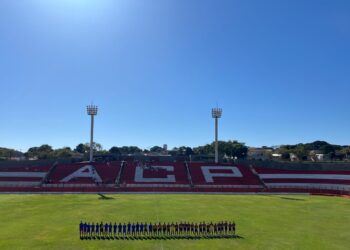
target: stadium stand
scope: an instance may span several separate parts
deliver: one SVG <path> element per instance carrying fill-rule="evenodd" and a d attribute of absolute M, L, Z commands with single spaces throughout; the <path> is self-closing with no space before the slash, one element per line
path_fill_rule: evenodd
<path fill-rule="evenodd" d="M 189 184 L 187 176 L 184 162 L 166 163 L 158 162 L 147 164 L 141 164 L 137 162 L 128 161 L 126 165 L 125 174 L 121 182 L 124 186 L 128 187 L 170 187 L 176 185 L 180 185 L 189 186 Z"/>
<path fill-rule="evenodd" d="M 210 188 L 219 186 L 222 188 L 262 188 L 261 184 L 258 178 L 254 175 L 250 169 L 246 167 L 241 165 L 224 164 L 216 165 L 218 164 L 202 163 L 190 163 L 189 167 L 194 187 Z"/>
<path fill-rule="evenodd" d="M 8 187 L 6 186 L 15 187 L 31 187 L 40 186 L 40 185 L 42 181 L 45 177 L 50 167 L 48 166 L 39 166 L 37 167 L 8 167 L 10 168 L 4 167 L 0 168 L 0 186 L 3 187 Z"/>
<path fill-rule="evenodd" d="M 0 192 L 233 192 L 271 192 L 338 194 L 350 194 L 350 171 L 310 170 L 293 170 L 258 167 L 243 165 L 205 163 L 201 162 L 190 163 L 184 161 L 178 162 L 162 162 L 154 161 L 145 163 L 138 161 L 129 160 L 125 161 L 99 162 L 83 162 L 71 164 L 54 163 L 50 166 L 0 167 Z"/>
<path fill-rule="evenodd" d="M 350 171 L 342 171 L 310 170 L 306 171 L 300 170 L 291 170 L 263 168 L 254 168 L 260 177 L 264 182 L 268 188 L 290 188 L 313 189 L 336 190 L 350 190 Z"/>
<path fill-rule="evenodd" d="M 76 184 L 88 184 L 92 185 L 103 184 L 114 184 L 118 173 L 120 168 L 121 162 L 96 163 L 82 162 L 84 163 L 68 164 L 58 164 L 52 172 L 47 178 L 46 186 L 51 186 L 48 184 L 63 184 L 67 185 Z"/>

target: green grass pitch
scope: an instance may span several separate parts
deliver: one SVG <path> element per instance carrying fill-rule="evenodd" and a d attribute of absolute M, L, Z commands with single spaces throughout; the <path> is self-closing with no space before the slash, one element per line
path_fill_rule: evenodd
<path fill-rule="evenodd" d="M 331 197 L 292 195 L 242 195 L 138 194 L 107 195 L 114 199 L 102 200 L 96 195 L 90 194 L 43 195 L 12 195 L 2 194 L 0 198 L 0 249 L 104 249 L 108 248 L 125 249 L 272 249 L 350 249 L 350 199 Z M 196 222 L 205 221 L 233 220 L 237 223 L 237 233 L 242 239 L 204 239 L 190 240 L 186 239 L 166 240 L 79 240 L 78 226 L 79 220 L 94 221 L 115 221 L 119 222 L 138 221 L 151 222 L 162 221 L 171 222 L 187 220 Z"/>

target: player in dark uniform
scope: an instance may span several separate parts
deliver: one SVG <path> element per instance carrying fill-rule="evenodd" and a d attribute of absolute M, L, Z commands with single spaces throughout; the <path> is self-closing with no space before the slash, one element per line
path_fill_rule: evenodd
<path fill-rule="evenodd" d="M 124 222 L 123 227 L 123 236 L 125 237 L 127 229 L 127 226 Z"/>
<path fill-rule="evenodd" d="M 178 236 L 179 234 L 179 226 L 177 222 L 175 224 L 175 235 Z"/>
<path fill-rule="evenodd" d="M 112 230 L 113 226 L 111 222 L 110 223 L 108 226 L 109 231 L 107 232 L 109 232 L 109 236 L 112 236 Z"/>
<path fill-rule="evenodd" d="M 131 224 L 130 221 L 127 225 L 127 234 L 131 234 Z"/>
<path fill-rule="evenodd" d="M 190 223 L 188 222 L 185 223 L 185 228 L 186 236 L 189 236 L 190 234 Z"/>
<path fill-rule="evenodd" d="M 104 234 L 104 226 L 101 220 L 100 227 L 100 236 L 101 238 Z"/>
<path fill-rule="evenodd" d="M 157 234 L 160 235 L 161 235 L 162 227 L 161 223 L 159 222 L 157 226 Z"/>
<path fill-rule="evenodd" d="M 87 226 L 86 222 L 84 222 L 83 227 L 83 237 L 85 237 L 87 228 Z"/>
<path fill-rule="evenodd" d="M 148 228 L 148 235 L 152 235 L 153 231 L 153 227 L 152 223 L 149 223 Z"/>
<path fill-rule="evenodd" d="M 146 221 L 143 225 L 143 234 L 146 235 L 148 234 L 148 225 Z"/>
<path fill-rule="evenodd" d="M 161 225 L 161 235 L 165 235 L 166 229 L 166 224 L 164 223 L 162 224 Z"/>
<path fill-rule="evenodd" d="M 195 223 L 194 226 L 194 234 L 197 235 L 199 234 L 199 227 L 198 223 Z"/>
<path fill-rule="evenodd" d="M 104 226 L 104 236 L 106 237 L 108 234 L 108 223 L 106 222 Z"/>
<path fill-rule="evenodd" d="M 91 228 L 91 237 L 95 237 L 95 225 L 92 221 Z"/>
<path fill-rule="evenodd" d="M 87 226 L 87 231 L 88 235 L 87 235 L 90 239 L 91 235 L 91 225 L 88 221 Z"/>
<path fill-rule="evenodd" d="M 223 223 L 219 222 L 217 224 L 217 234 L 219 234 L 219 236 L 222 232 L 222 224 Z"/>
<path fill-rule="evenodd" d="M 135 226 L 135 234 L 138 235 L 139 233 L 139 226 L 140 226 L 138 222 L 137 222 Z"/>
<path fill-rule="evenodd" d="M 95 225 L 95 237 L 98 237 L 99 235 L 99 225 L 97 222 Z"/>
<path fill-rule="evenodd" d="M 141 222 L 139 226 L 139 230 L 141 235 L 143 235 L 144 229 L 144 224 Z"/>
<path fill-rule="evenodd" d="M 79 225 L 80 237 L 81 239 L 83 237 L 83 233 L 84 225 L 82 221 L 81 221 Z"/>
<path fill-rule="evenodd" d="M 113 226 L 113 236 L 116 237 L 117 231 L 117 226 L 116 221 Z"/>
<path fill-rule="evenodd" d="M 193 221 L 190 226 L 190 230 L 192 236 L 193 235 L 195 234 L 195 227 Z"/>
<path fill-rule="evenodd" d="M 131 228 L 131 234 L 134 235 L 135 233 L 135 225 L 136 224 L 132 223 Z"/>
<path fill-rule="evenodd" d="M 122 233 L 122 225 L 123 224 L 119 223 L 117 229 L 118 227 L 118 235 L 120 236 Z M 115 225 L 117 226 L 116 223 Z"/>

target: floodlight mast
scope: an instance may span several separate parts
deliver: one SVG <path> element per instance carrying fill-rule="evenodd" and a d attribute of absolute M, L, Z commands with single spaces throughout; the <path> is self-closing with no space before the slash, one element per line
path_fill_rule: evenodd
<path fill-rule="evenodd" d="M 218 144 L 218 119 L 221 118 L 222 113 L 222 109 L 220 108 L 213 108 L 212 111 L 212 118 L 216 119 L 215 120 L 215 163 L 218 163 L 219 161 Z"/>
<path fill-rule="evenodd" d="M 97 115 L 98 107 L 94 105 L 88 105 L 87 108 L 87 114 L 91 116 L 91 123 L 90 140 L 90 154 L 89 161 L 92 162 L 93 160 L 93 141 L 94 123 L 94 116 Z"/>

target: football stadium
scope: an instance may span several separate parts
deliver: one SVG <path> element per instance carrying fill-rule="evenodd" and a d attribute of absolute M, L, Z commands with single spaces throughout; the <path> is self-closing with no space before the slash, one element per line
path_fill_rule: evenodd
<path fill-rule="evenodd" d="M 211 0 L 25 0 L 0 0 L 0 250 L 25 249 L 189 249 L 346 250 L 350 249 L 350 158 L 349 115 L 350 2 L 343 1 Z"/>
<path fill-rule="evenodd" d="M 90 140 L 89 152 L 85 154 L 88 159 L 62 158 L 42 160 L 2 161 L 0 168 L 0 209 L 3 213 L 0 249 L 67 249 L 96 249 L 107 248 L 130 249 L 335 249 L 348 249 L 349 243 L 350 170 L 346 170 L 348 163 L 309 164 L 280 162 L 274 165 L 271 161 L 261 161 L 230 159 L 225 159 L 219 150 L 218 131 L 218 120 L 222 114 L 222 109 L 213 108 L 212 113 L 215 123 L 214 155 L 202 155 L 207 160 L 199 159 L 191 156 L 171 156 L 163 151 L 156 154 L 98 155 L 94 157 L 94 119 L 99 109 L 94 105 L 87 105 L 87 114 L 91 117 Z"/>

